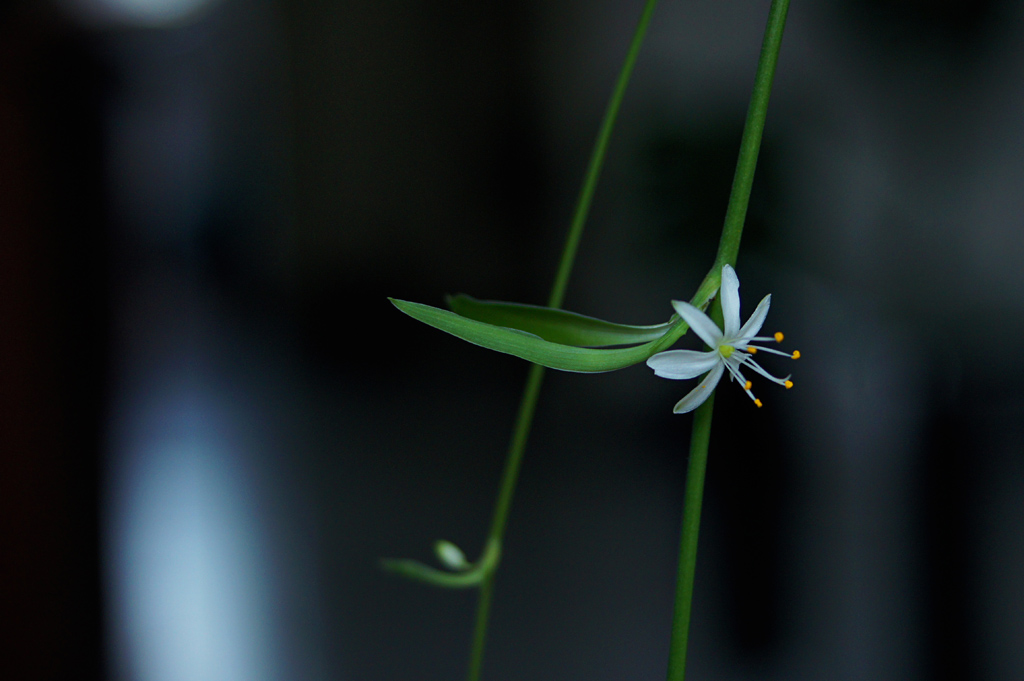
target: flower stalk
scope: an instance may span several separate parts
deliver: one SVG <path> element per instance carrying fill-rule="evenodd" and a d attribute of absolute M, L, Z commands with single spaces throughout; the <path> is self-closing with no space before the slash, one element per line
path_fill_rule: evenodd
<path fill-rule="evenodd" d="M 714 393 L 695 411 L 691 436 L 690 453 L 686 482 L 682 527 L 680 541 L 680 556 L 677 572 L 677 584 L 667 678 L 671 681 L 680 681 L 684 679 L 698 539 L 714 400 Z"/>
<path fill-rule="evenodd" d="M 738 160 L 715 265 L 712 269 L 735 266 L 763 133 L 771 90 L 790 0 L 772 0 L 756 73 L 754 87 L 741 140 Z M 668 681 L 684 681 L 701 510 L 714 402 L 713 393 L 696 409 L 694 417 L 682 523 L 675 604 L 667 676 Z M 722 326 L 721 296 L 715 303 L 712 312 L 712 319 Z"/>

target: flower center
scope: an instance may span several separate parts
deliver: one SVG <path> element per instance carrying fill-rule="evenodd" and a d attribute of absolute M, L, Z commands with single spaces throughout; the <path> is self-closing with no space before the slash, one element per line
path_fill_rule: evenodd
<path fill-rule="evenodd" d="M 718 349 L 721 355 L 725 358 L 729 358 L 733 353 L 735 349 L 733 346 L 727 345 L 720 345 Z"/>

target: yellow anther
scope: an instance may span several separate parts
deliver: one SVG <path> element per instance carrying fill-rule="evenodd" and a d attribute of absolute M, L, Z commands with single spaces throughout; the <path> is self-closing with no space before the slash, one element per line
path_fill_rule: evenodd
<path fill-rule="evenodd" d="M 781 332 L 776 332 L 774 335 L 776 342 L 782 342 L 784 338 L 784 334 Z"/>
<path fill-rule="evenodd" d="M 757 350 L 757 348 L 753 346 L 748 346 L 746 349 L 748 353 L 752 354 L 756 354 Z"/>
<path fill-rule="evenodd" d="M 784 384 L 785 388 L 788 389 L 792 388 L 794 384 L 791 380 L 787 380 Z"/>
<path fill-rule="evenodd" d="M 745 384 L 744 386 L 744 390 L 750 390 L 752 386 L 752 382 L 748 380 Z"/>
<path fill-rule="evenodd" d="M 801 353 L 797 350 L 792 353 L 791 358 L 794 359 L 798 359 L 801 357 Z"/>
<path fill-rule="evenodd" d="M 761 403 L 760 399 L 755 399 L 755 405 L 759 408 L 763 406 L 762 401 Z"/>

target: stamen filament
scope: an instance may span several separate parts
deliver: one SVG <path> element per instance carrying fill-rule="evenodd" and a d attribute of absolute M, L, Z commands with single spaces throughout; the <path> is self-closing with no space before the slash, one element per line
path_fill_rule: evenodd
<path fill-rule="evenodd" d="M 730 380 L 736 380 L 736 381 L 744 384 L 749 383 L 742 375 L 739 371 L 738 367 L 734 367 L 732 362 L 726 361 L 724 364 L 726 368 L 730 373 Z"/>
<path fill-rule="evenodd" d="M 742 384 L 743 389 L 750 398 L 752 400 L 757 404 L 758 400 L 751 390 L 752 382 L 746 379 L 739 370 L 738 367 L 734 367 L 732 362 L 726 362 L 724 363 L 730 374 L 730 380 L 735 380 L 741 384 Z"/>
<path fill-rule="evenodd" d="M 748 355 L 743 358 L 742 363 L 748 366 L 764 377 L 780 385 L 784 385 L 786 380 L 789 380 L 789 376 L 782 378 L 778 378 L 770 374 Z"/>
<path fill-rule="evenodd" d="M 753 346 L 749 346 L 745 350 L 751 354 L 755 354 L 756 351 L 760 351 L 772 354 L 774 354 L 790 358 L 794 358 L 791 353 L 781 351 L 771 348 Z M 796 354 L 799 358 L 799 353 L 797 350 Z"/>

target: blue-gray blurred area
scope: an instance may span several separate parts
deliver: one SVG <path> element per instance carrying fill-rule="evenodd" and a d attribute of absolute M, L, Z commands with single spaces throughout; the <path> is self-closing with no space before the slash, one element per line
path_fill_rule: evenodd
<path fill-rule="evenodd" d="M 456 679 L 464 675 L 475 604 L 473 591 L 440 591 L 381 572 L 380 557 L 431 559 L 432 542 L 444 537 L 475 557 L 483 545 L 526 365 L 466 344 L 400 315 L 387 295 L 442 306 L 444 293 L 544 303 L 598 122 L 643 3 L 638 0 L 461 3 L 442 0 L 23 0 L 0 8 L 0 611 L 4 625 L 0 678 L 138 681 L 277 681 Z M 764 363 L 797 383 L 789 392 L 755 380 L 762 410 L 726 383 L 717 398 L 697 577 L 689 678 L 728 680 L 1024 679 L 1024 400 L 1016 344 L 1024 326 L 1024 4 L 1007 0 L 793 0 L 739 264 L 745 315 L 764 294 L 774 294 L 768 326 L 804 357 Z M 670 408 L 693 384 L 664 381 L 642 366 L 600 376 L 548 372 L 504 546 L 485 665 L 485 679 L 662 679 L 665 673 L 690 420 Z M 665 321 L 671 299 L 688 298 L 713 260 L 768 6 L 768 0 L 661 0 L 626 99 L 568 293 L 569 309 L 632 324 Z"/>

